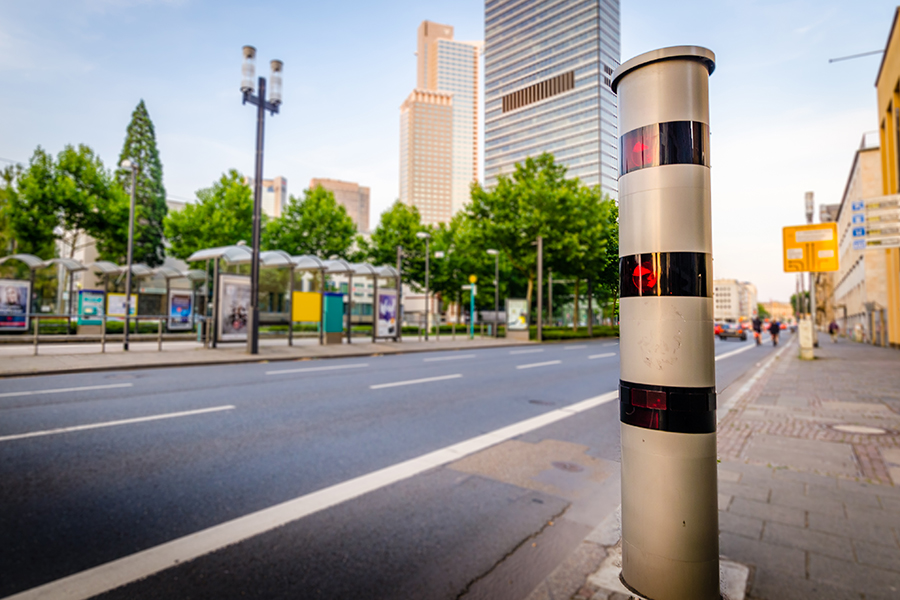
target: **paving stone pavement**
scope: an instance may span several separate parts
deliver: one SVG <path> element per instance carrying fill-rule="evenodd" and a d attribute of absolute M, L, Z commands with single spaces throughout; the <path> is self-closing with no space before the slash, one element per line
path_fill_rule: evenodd
<path fill-rule="evenodd" d="M 719 520 L 721 557 L 751 568 L 744 596 L 751 600 L 900 600 L 900 352 L 842 340 L 835 345 L 823 334 L 814 361 L 801 361 L 795 340 L 763 366 L 760 377 L 745 376 L 736 386 L 752 381 L 721 418 L 718 429 L 719 469 Z M 600 600 L 629 598 L 621 592 L 597 585 L 601 568 L 577 585 L 547 590 L 534 598 L 567 598 L 571 600 Z M 613 558 L 616 547 L 607 524 L 605 554 Z M 599 544 L 589 537 L 584 544 Z"/>

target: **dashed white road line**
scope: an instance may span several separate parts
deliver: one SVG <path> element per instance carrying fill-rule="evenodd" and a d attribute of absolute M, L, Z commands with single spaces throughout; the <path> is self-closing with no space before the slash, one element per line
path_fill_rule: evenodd
<path fill-rule="evenodd" d="M 603 346 L 609 346 L 618 345 L 618 342 L 608 342 L 610 343 L 605 343 L 601 345 Z"/>
<path fill-rule="evenodd" d="M 745 346 L 732 351 L 721 354 L 715 356 L 715 362 L 747 351 L 756 347 L 755 343 L 753 345 L 745 345 Z"/>
<path fill-rule="evenodd" d="M 514 355 L 534 353 L 539 353 L 545 351 L 542 349 L 529 349 L 527 350 L 514 350 L 509 352 L 510 355 Z"/>
<path fill-rule="evenodd" d="M 616 353 L 602 353 L 604 354 L 600 354 L 592 355 L 588 356 L 588 359 L 595 359 L 606 358 L 616 356 Z"/>
<path fill-rule="evenodd" d="M 464 376 L 461 374 L 452 374 L 454 375 L 449 375 L 426 378 L 388 383 L 372 385 L 371 384 L 370 389 L 378 389 L 402 386 L 446 380 L 460 378 Z"/>
<path fill-rule="evenodd" d="M 426 362 L 444 361 L 453 360 L 467 359 L 472 358 L 476 358 L 477 355 L 473 354 L 469 354 L 467 355 L 458 355 L 442 357 L 424 358 L 423 361 Z"/>
<path fill-rule="evenodd" d="M 209 408 L 156 415 L 90 424 L 10 435 L 0 436 L 0 442 L 80 431 L 159 420 L 189 416 L 234 409 L 233 404 Z"/>
<path fill-rule="evenodd" d="M 266 375 L 297 373 L 323 371 L 327 371 L 351 369 L 369 367 L 369 363 L 358 363 L 360 364 L 342 365 L 330 366 L 314 367 L 291 369 L 267 371 Z"/>
<path fill-rule="evenodd" d="M 559 364 L 563 361 L 559 360 L 555 360 L 553 361 L 549 361 L 516 366 L 517 369 L 525 369 L 546 366 Z"/>
<path fill-rule="evenodd" d="M 70 600 L 84 600 L 234 544 L 387 486 L 449 463 L 521 435 L 617 399 L 618 391 L 612 391 L 596 397 L 522 421 L 435 451 L 226 522 L 12 596 L 6 600 L 34 600 L 52 598 L 66 598 Z"/>
<path fill-rule="evenodd" d="M 574 346 L 566 346 L 565 345 L 564 350 L 568 350 L 583 349 L 587 347 L 586 345 L 576 345 Z"/>
<path fill-rule="evenodd" d="M 37 390 L 0 393 L 0 398 L 36 395 L 61 393 L 96 390 L 120 388 L 132 387 L 134 383 L 121 383 L 117 384 L 111 384 L 77 387 Z"/>

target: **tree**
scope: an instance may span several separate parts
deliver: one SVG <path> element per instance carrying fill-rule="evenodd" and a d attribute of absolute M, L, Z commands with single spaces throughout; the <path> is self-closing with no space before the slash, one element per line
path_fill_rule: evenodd
<path fill-rule="evenodd" d="M 15 192 L 14 186 L 17 179 L 21 173 L 21 165 L 10 165 L 0 170 L 0 254 L 5 255 L 15 253 L 16 239 L 12 224 L 12 197 Z"/>
<path fill-rule="evenodd" d="M 771 316 L 762 303 L 757 303 L 757 314 L 760 319 L 765 319 Z"/>
<path fill-rule="evenodd" d="M 379 224 L 371 235 L 371 242 L 365 245 L 364 249 L 370 262 L 376 265 L 396 265 L 397 247 L 401 246 L 404 254 L 403 258 L 402 281 L 424 290 L 424 273 L 425 241 L 416 237 L 419 232 L 433 232 L 421 223 L 421 217 L 416 207 L 408 206 L 397 200 L 390 209 L 382 214 Z"/>
<path fill-rule="evenodd" d="M 55 256 L 56 229 L 60 224 L 57 202 L 55 175 L 55 163 L 51 155 L 38 147 L 29 161 L 29 165 L 19 176 L 17 182 L 8 184 L 6 191 L 9 201 L 9 224 L 15 238 L 15 248 L 17 253 L 32 254 L 44 259 Z"/>
<path fill-rule="evenodd" d="M 545 153 L 536 158 L 528 158 L 521 164 L 516 164 L 514 173 L 510 176 L 500 176 L 495 189 L 488 191 L 475 182 L 472 188 L 472 200 L 466 212 L 482 248 L 492 247 L 499 250 L 515 270 L 527 278 L 526 296 L 530 306 L 537 270 L 535 241 L 539 235 L 543 237 L 544 268 L 553 270 L 554 274 L 582 276 L 591 260 L 603 254 L 602 248 L 605 235 L 602 226 L 599 194 L 582 185 L 578 179 L 566 179 L 566 167 L 555 162 L 552 155 Z"/>
<path fill-rule="evenodd" d="M 248 243 L 252 240 L 252 227 L 253 205 L 251 190 L 240 173 L 232 169 L 209 188 L 196 191 L 198 202 L 187 204 L 183 210 L 169 214 L 165 221 L 165 235 L 171 246 L 171 254 L 178 258 L 185 259 L 198 250 L 235 244 L 242 240 Z"/>
<path fill-rule="evenodd" d="M 304 190 L 302 200 L 291 196 L 288 204 L 282 216 L 268 222 L 263 236 L 264 246 L 270 249 L 281 249 L 293 255 L 310 254 L 326 259 L 335 255 L 341 258 L 347 258 L 357 233 L 356 226 L 343 205 L 338 205 L 332 192 L 318 186 L 313 189 Z"/>
<path fill-rule="evenodd" d="M 127 158 L 136 166 L 136 191 L 135 226 L 133 252 L 133 262 L 141 262 L 153 267 L 161 265 L 164 259 L 164 222 L 167 212 L 166 195 L 163 183 L 162 166 L 156 144 L 154 127 L 143 100 L 141 100 L 132 114 L 132 118 L 127 128 L 126 139 L 119 157 L 119 165 Z M 131 172 L 120 167 L 116 173 L 116 177 L 123 189 L 130 190 L 131 184 Z"/>

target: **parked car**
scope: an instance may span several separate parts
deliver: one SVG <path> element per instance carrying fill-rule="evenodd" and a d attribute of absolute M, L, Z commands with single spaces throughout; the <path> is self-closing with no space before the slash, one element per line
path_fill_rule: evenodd
<path fill-rule="evenodd" d="M 721 334 L 722 330 L 722 324 L 720 323 L 715 323 L 714 326 L 714 334 L 715 336 L 719 336 Z"/>
<path fill-rule="evenodd" d="M 717 335 L 722 340 L 733 337 L 738 338 L 742 341 L 746 341 L 747 337 L 747 332 L 739 323 L 721 323 L 721 330 Z"/>

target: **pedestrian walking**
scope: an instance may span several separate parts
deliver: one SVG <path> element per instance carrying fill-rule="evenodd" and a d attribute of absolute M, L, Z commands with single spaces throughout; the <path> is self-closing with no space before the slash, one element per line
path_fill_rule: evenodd
<path fill-rule="evenodd" d="M 829 325 L 828 330 L 834 344 L 837 342 L 837 336 L 840 328 L 836 321 L 833 319 Z"/>

